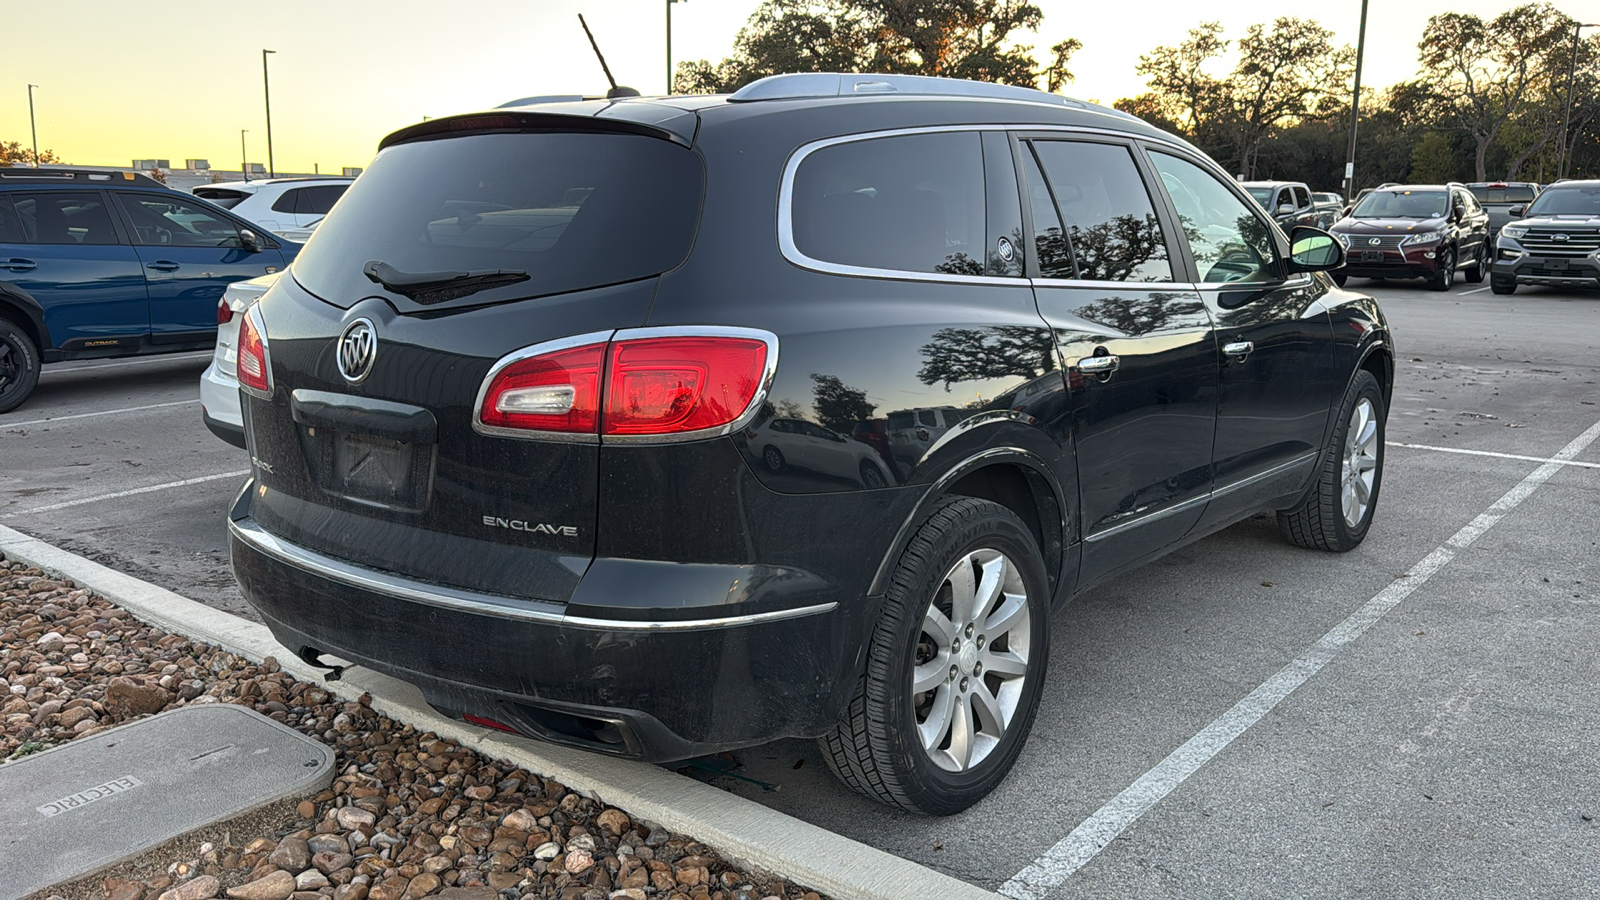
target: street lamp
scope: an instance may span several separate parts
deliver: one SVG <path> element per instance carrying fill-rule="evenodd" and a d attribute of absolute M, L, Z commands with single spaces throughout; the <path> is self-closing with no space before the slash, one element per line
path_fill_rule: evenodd
<path fill-rule="evenodd" d="M 673 74 L 671 38 L 672 34 L 672 5 L 676 3 L 687 2 L 687 0 L 665 0 L 666 18 L 666 93 L 670 95 L 673 91 Z"/>
<path fill-rule="evenodd" d="M 1354 167 L 1358 126 L 1360 86 L 1368 8 L 1368 0 L 1362 0 L 1356 66 L 1354 76 L 1354 87 L 1347 148 L 1347 160 L 1345 168 L 1345 196 L 1347 201 L 1351 200 L 1356 192 L 1355 188 Z"/>
<path fill-rule="evenodd" d="M 241 141 L 241 168 L 245 182 L 249 183 L 249 171 L 248 166 L 245 135 L 249 129 L 240 129 Z"/>
<path fill-rule="evenodd" d="M 1557 179 L 1565 177 L 1568 160 L 1567 150 L 1568 144 L 1568 128 L 1570 123 L 1573 89 L 1575 78 L 1576 66 L 1580 45 L 1580 37 L 1582 28 L 1600 28 L 1600 24 L 1587 23 L 1583 24 L 1575 24 L 1573 49 L 1569 71 L 1569 82 L 1567 91 L 1560 143 L 1560 150 L 1558 158 Z"/>
<path fill-rule="evenodd" d="M 266 128 L 269 162 L 268 168 L 270 177 L 275 177 L 275 168 L 273 158 L 272 137 L 270 115 L 270 92 L 268 75 L 267 58 L 268 54 L 272 54 L 276 51 L 264 49 L 262 50 L 264 95 L 266 116 Z"/>
<path fill-rule="evenodd" d="M 38 168 L 40 164 L 34 108 L 33 92 L 37 85 L 31 83 L 27 85 L 29 98 L 30 120 L 30 128 L 32 133 L 33 153 L 34 168 Z"/>

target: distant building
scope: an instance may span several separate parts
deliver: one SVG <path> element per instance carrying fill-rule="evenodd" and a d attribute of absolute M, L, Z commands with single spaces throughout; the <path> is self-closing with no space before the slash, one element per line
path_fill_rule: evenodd
<path fill-rule="evenodd" d="M 166 159 L 134 159 L 131 168 L 136 171 L 147 171 L 158 169 L 165 171 L 171 168 L 170 160 Z"/>
<path fill-rule="evenodd" d="M 363 169 L 362 167 L 342 167 L 342 175 L 346 177 L 354 177 L 358 176 L 362 173 Z"/>

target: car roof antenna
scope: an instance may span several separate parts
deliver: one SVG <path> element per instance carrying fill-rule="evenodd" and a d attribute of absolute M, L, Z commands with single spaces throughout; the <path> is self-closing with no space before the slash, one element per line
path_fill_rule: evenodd
<path fill-rule="evenodd" d="M 615 99 L 640 96 L 640 92 L 630 87 L 619 86 L 612 75 L 600 49 L 582 14 L 578 13 L 578 17 L 585 33 L 598 59 L 610 86 L 605 99 Z"/>

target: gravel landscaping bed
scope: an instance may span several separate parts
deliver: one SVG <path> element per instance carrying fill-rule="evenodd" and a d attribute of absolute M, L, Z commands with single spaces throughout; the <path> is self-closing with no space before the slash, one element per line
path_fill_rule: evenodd
<path fill-rule="evenodd" d="M 740 871 L 694 840 L 653 827 L 557 783 L 378 714 L 363 701 L 343 702 L 318 685 L 294 679 L 269 658 L 260 664 L 146 624 L 97 596 L 19 562 L 0 559 L 0 759 L 16 758 L 184 704 L 225 702 L 243 704 L 327 744 L 338 754 L 334 782 L 316 797 L 202 830 L 100 875 L 34 895 L 72 900 L 322 900 L 412 900 L 433 895 L 446 900 L 610 900 L 614 898 L 678 900 L 823 900 L 817 894 L 757 873 Z"/>

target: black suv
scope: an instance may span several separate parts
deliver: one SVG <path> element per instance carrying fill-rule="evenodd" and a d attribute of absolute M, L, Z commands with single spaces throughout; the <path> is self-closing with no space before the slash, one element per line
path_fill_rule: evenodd
<path fill-rule="evenodd" d="M 730 95 L 558 103 L 436 119 L 393 133 L 291 268 L 244 317 L 238 342 L 244 421 L 254 472 L 229 515 L 233 565 L 243 590 L 282 643 L 308 661 L 334 656 L 415 682 L 435 707 L 473 723 L 657 762 L 798 736 L 818 737 L 832 768 L 854 788 L 885 802 L 931 813 L 957 812 L 992 790 L 1016 759 L 1040 701 L 1055 610 L 1094 585 L 1262 510 L 1276 510 L 1290 542 L 1342 552 L 1364 539 L 1377 501 L 1393 364 L 1388 327 L 1372 298 L 1336 290 L 1326 274 L 1344 255 L 1328 233 L 1298 228 L 1288 239 L 1225 172 L 1189 145 L 1116 111 L 1022 88 L 903 76 L 811 74 L 769 77 Z M 918 441 L 885 442 L 887 419 L 950 409 Z"/>
<path fill-rule="evenodd" d="M 1577 181 L 1556 182 L 1546 188 L 1530 206 L 1512 209 L 1514 220 L 1500 229 L 1491 277 L 1491 288 L 1495 294 L 1513 294 L 1519 284 L 1600 288 L 1600 180 Z"/>
<path fill-rule="evenodd" d="M 1333 277 L 1342 286 L 1348 277 L 1385 278 L 1425 278 L 1432 290 L 1447 291 L 1453 286 L 1456 273 L 1463 270 L 1468 283 L 1480 283 L 1487 273 L 1493 251 L 1488 236 L 1489 217 L 1464 185 L 1453 183 L 1445 185 L 1399 185 L 1378 188 L 1359 201 L 1347 216 L 1333 225 L 1331 229 L 1348 250 L 1347 266 Z"/>

